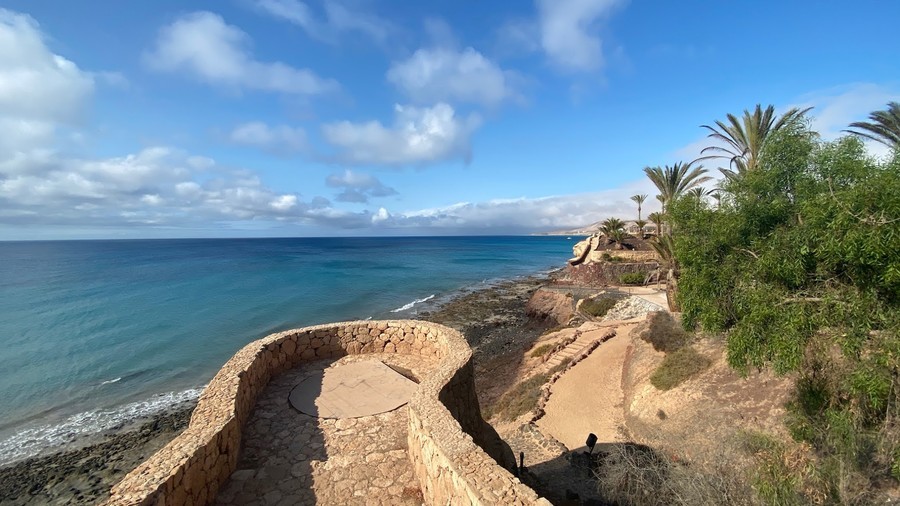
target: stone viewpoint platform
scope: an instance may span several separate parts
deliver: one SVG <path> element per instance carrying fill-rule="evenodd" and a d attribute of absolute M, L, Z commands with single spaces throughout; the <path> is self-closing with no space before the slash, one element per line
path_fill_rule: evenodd
<path fill-rule="evenodd" d="M 112 490 L 108 505 L 263 504 L 343 503 L 348 504 L 477 504 L 550 505 L 508 471 L 515 468 L 514 456 L 489 424 L 483 421 L 475 394 L 471 351 L 462 336 L 453 329 L 427 322 L 402 320 L 334 323 L 277 333 L 246 345 L 227 362 L 203 392 L 186 431 L 126 476 Z M 333 418 L 312 417 L 293 408 L 288 401 L 291 391 L 305 380 L 318 377 L 306 387 L 328 385 L 328 371 L 366 362 L 377 370 L 378 362 L 419 381 L 406 406 L 376 414 L 358 413 L 356 418 L 343 417 L 351 406 L 331 401 Z M 318 416 L 327 405 L 307 396 Z M 354 381 L 338 378 L 337 385 L 354 387 Z M 403 391 L 403 382 L 393 378 L 397 391 Z M 397 402 L 396 394 L 386 400 Z"/>

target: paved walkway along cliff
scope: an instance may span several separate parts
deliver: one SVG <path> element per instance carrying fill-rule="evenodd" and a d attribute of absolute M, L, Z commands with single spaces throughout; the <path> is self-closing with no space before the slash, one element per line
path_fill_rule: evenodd
<path fill-rule="evenodd" d="M 316 361 L 291 370 L 274 379 L 260 397 L 256 408 L 244 430 L 242 454 L 237 470 L 219 493 L 216 502 L 222 505 L 284 505 L 349 504 L 356 502 L 375 505 L 419 505 L 423 498 L 408 455 L 407 436 L 408 417 L 405 407 L 382 413 L 358 417 L 320 418 L 301 413 L 288 403 L 288 396 L 298 383 L 322 370 L 337 369 L 346 364 L 373 361 L 381 361 L 411 373 L 420 379 L 437 365 L 435 359 L 393 354 L 351 355 L 338 360 Z"/>
<path fill-rule="evenodd" d="M 482 418 L 475 393 L 472 352 L 459 332 L 441 325 L 418 321 L 341 322 L 277 333 L 247 345 L 226 363 L 202 394 L 187 430 L 125 477 L 111 492 L 110 505 L 260 504 L 336 503 L 343 504 L 409 504 L 550 505 L 508 471 L 516 466 L 511 450 Z M 326 368 L 361 360 L 379 360 L 420 381 L 407 406 L 392 411 L 356 418 L 316 419 L 293 409 L 287 401 L 291 391 L 301 380 Z"/>

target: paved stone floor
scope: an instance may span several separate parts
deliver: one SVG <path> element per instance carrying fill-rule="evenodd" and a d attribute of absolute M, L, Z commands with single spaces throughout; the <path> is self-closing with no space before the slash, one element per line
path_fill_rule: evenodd
<path fill-rule="evenodd" d="M 303 364 L 273 379 L 261 395 L 244 431 L 242 454 L 237 469 L 218 495 L 217 505 L 301 505 L 312 504 L 369 505 L 417 505 L 422 503 L 422 496 L 407 455 L 407 411 L 405 406 L 390 412 L 358 418 L 328 419 L 316 418 L 299 412 L 288 403 L 289 392 L 301 381 L 330 367 L 362 361 L 380 360 L 407 375 L 422 379 L 437 363 L 432 358 L 393 354 L 350 355 L 337 360 L 325 360 Z"/>

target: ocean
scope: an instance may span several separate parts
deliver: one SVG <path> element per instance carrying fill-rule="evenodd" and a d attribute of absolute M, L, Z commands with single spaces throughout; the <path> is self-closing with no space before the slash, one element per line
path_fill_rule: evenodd
<path fill-rule="evenodd" d="M 432 308 L 460 294 L 489 284 L 559 268 L 571 254 L 572 240 L 562 237 L 418 237 L 414 238 L 309 238 L 0 242 L 0 465 L 47 452 L 195 399 L 222 364 L 242 346 L 272 332 L 333 321 L 414 317 L 420 310 Z"/>

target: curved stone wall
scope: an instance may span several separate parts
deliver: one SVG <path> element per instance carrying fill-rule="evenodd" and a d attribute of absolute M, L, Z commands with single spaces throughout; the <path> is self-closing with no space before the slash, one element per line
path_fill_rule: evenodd
<path fill-rule="evenodd" d="M 209 504 L 237 466 L 242 428 L 252 412 L 257 398 L 272 377 L 305 361 L 355 354 L 384 352 L 438 356 L 440 360 L 436 370 L 422 382 L 409 404 L 409 455 L 428 504 L 548 504 L 496 462 L 512 468 L 514 461 L 511 454 L 490 426 L 482 420 L 475 394 L 471 352 L 462 335 L 444 326 L 418 321 L 396 321 L 359 321 L 322 325 L 276 333 L 249 344 L 237 352 L 213 378 L 201 396 L 185 431 L 129 474 L 111 490 L 109 505 L 160 505 Z"/>

